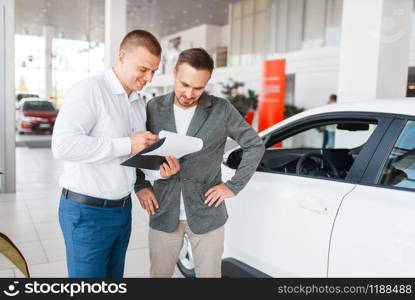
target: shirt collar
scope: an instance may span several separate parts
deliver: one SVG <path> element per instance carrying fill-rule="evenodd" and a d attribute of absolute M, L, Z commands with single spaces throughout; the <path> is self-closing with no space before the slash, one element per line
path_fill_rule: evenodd
<path fill-rule="evenodd" d="M 114 70 L 111 68 L 105 72 L 105 74 L 108 82 L 112 93 L 117 95 L 124 94 L 126 95 L 126 92 L 115 74 Z M 132 102 L 141 99 L 140 94 L 133 90 L 128 98 L 130 102 Z"/>

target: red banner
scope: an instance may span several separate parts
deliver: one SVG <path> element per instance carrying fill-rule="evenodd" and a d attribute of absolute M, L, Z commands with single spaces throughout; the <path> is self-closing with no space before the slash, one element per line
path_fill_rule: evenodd
<path fill-rule="evenodd" d="M 275 60 L 268 60 L 263 62 L 263 71 L 262 88 L 258 106 L 259 116 L 258 130 L 259 132 L 283 120 L 284 118 L 285 83 L 285 59 L 277 59 Z"/>

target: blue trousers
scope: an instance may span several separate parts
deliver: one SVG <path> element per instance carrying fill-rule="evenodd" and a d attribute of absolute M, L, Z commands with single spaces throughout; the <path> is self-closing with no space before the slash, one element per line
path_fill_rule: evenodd
<path fill-rule="evenodd" d="M 101 207 L 84 204 L 68 199 L 62 195 L 60 200 L 59 213 L 59 221 L 64 238 L 66 247 L 66 254 L 68 273 L 69 277 L 74 278 L 119 278 L 123 277 L 126 252 L 131 232 L 131 203 L 123 207 Z"/>

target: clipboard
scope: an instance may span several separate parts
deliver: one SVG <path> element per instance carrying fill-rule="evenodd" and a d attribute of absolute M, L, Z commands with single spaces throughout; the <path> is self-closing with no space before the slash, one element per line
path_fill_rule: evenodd
<path fill-rule="evenodd" d="M 178 159 L 188 154 L 196 152 L 203 148 L 203 141 L 199 138 L 182 135 L 164 130 L 159 132 L 160 140 L 147 147 L 137 154 L 121 163 L 121 165 L 126 166 L 143 169 L 159 170 L 162 163 L 166 162 L 165 156 L 173 156 Z"/>
<path fill-rule="evenodd" d="M 120 164 L 126 166 L 144 169 L 156 170 L 160 170 L 160 165 L 166 161 L 164 156 L 154 155 L 142 155 L 160 147 L 164 142 L 166 138 L 162 138 L 162 139 L 147 147 L 137 154 L 125 161 Z"/>

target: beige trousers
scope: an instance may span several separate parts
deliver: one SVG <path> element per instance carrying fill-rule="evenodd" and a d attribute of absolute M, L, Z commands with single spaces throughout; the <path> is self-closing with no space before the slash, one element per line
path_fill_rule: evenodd
<path fill-rule="evenodd" d="M 224 243 L 224 225 L 218 228 L 204 234 L 194 234 L 190 229 L 186 221 L 180 221 L 178 227 L 174 232 L 170 233 L 160 231 L 150 228 L 149 235 L 150 265 L 150 277 L 171 277 L 174 272 L 175 266 L 179 258 L 180 251 L 183 246 L 183 238 L 186 233 L 191 245 L 194 262 L 196 277 L 200 278 L 213 277 L 221 277 L 221 261 L 223 253 Z"/>

